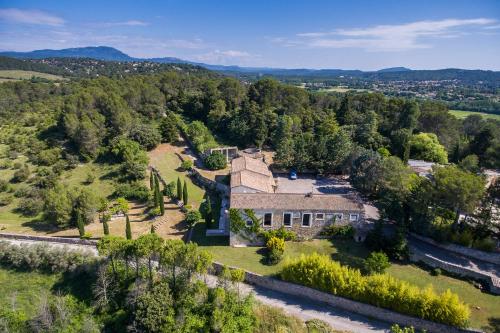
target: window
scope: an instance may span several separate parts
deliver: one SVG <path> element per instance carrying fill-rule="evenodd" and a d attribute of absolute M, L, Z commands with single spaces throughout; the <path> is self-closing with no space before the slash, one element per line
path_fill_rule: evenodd
<path fill-rule="evenodd" d="M 326 222 L 330 223 L 334 222 L 334 214 L 327 214 L 325 215 L 326 221 Z"/>
<path fill-rule="evenodd" d="M 283 225 L 286 227 L 291 227 L 292 225 L 292 213 L 286 212 L 283 215 Z"/>
<path fill-rule="evenodd" d="M 323 213 L 316 213 L 316 217 L 315 215 L 316 220 L 321 221 L 323 221 L 325 217 L 325 214 Z"/>
<path fill-rule="evenodd" d="M 343 214 L 341 213 L 335 213 L 334 215 L 335 221 L 341 221 L 343 218 Z"/>
<path fill-rule="evenodd" d="M 305 227 L 310 227 L 311 225 L 311 213 L 304 213 L 302 216 L 302 226 Z"/>
<path fill-rule="evenodd" d="M 349 218 L 351 222 L 352 221 L 357 221 L 358 219 L 358 214 L 350 214 Z"/>
<path fill-rule="evenodd" d="M 264 220 L 263 225 L 266 226 L 270 226 L 268 227 L 272 226 L 272 213 L 265 213 L 264 216 Z"/>
<path fill-rule="evenodd" d="M 294 220 L 295 219 L 299 219 L 300 217 L 300 212 L 294 212 L 293 215 Z"/>
<path fill-rule="evenodd" d="M 253 221 L 251 219 L 247 219 L 246 222 L 246 226 L 250 227 L 251 226 L 253 225 Z"/>

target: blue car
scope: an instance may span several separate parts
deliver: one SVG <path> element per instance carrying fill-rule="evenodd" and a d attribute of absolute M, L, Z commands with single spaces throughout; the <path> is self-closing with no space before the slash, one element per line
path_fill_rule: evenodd
<path fill-rule="evenodd" d="M 291 180 L 296 180 L 297 178 L 297 172 L 295 170 L 291 170 L 289 176 Z"/>

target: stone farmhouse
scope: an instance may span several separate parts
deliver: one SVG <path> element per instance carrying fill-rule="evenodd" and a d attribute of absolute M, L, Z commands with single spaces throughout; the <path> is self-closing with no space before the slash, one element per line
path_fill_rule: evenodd
<path fill-rule="evenodd" d="M 290 180 L 286 177 L 273 176 L 267 164 L 261 159 L 252 158 L 244 155 L 232 160 L 231 166 L 230 199 L 230 208 L 239 209 L 245 219 L 244 209 L 252 209 L 261 220 L 261 226 L 265 229 L 276 229 L 283 227 L 293 230 L 300 238 L 313 238 L 319 236 L 324 227 L 332 224 L 341 225 L 352 224 L 358 232 L 354 238 L 358 241 L 364 240 L 364 206 L 353 191 L 346 193 L 336 193 L 341 191 L 327 191 L 335 187 L 327 181 L 321 184 L 325 186 L 318 186 L 318 181 L 314 178 L 306 179 Z M 246 219 L 248 224 L 252 223 L 251 219 Z M 231 243 L 235 244 L 232 238 Z"/>

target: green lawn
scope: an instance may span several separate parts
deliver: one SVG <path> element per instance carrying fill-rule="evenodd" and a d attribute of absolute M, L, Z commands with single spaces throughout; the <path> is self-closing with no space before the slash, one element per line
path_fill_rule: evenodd
<path fill-rule="evenodd" d="M 52 288 L 56 283 L 60 276 L 55 274 L 51 275 L 34 272 L 21 272 L 4 268 L 0 268 L 0 296 L 0 307 L 5 308 L 10 308 L 14 306 L 16 310 L 21 311 L 26 313 L 28 317 L 34 315 L 36 308 L 39 295 L 45 292 L 50 292 Z"/>
<path fill-rule="evenodd" d="M 150 163 L 158 169 L 164 180 L 168 182 L 172 181 L 177 182 L 177 178 L 181 179 L 182 185 L 186 180 L 188 191 L 189 203 L 194 209 L 198 209 L 200 204 L 204 199 L 205 193 L 204 189 L 194 184 L 188 176 L 186 172 L 178 170 L 181 164 L 181 159 L 176 154 L 176 152 L 170 149 L 165 151 L 160 148 L 149 153 L 150 159 Z"/>
<path fill-rule="evenodd" d="M 257 247 L 250 247 L 236 248 L 227 246 L 227 239 L 213 238 L 199 242 L 201 247 L 213 254 L 215 260 L 228 265 L 242 268 L 246 270 L 265 275 L 274 275 L 278 273 L 287 259 L 297 257 L 301 254 L 316 252 L 331 256 L 333 260 L 339 261 L 343 264 L 358 268 L 362 266 L 363 259 L 368 255 L 369 251 L 363 244 L 348 240 L 314 240 L 302 242 L 287 242 L 283 261 L 277 265 L 273 266 L 266 265 L 263 259 L 264 249 Z M 500 321 L 500 297 L 481 292 L 469 282 L 443 275 L 439 276 L 433 276 L 427 271 L 414 265 L 393 263 L 387 272 L 395 277 L 409 282 L 423 288 L 431 284 L 439 293 L 449 288 L 453 292 L 458 294 L 463 301 L 470 305 L 471 311 L 471 326 L 493 332 L 490 321 L 496 320 Z M 211 241 L 215 245 L 207 244 Z"/>
<path fill-rule="evenodd" d="M 34 77 L 42 78 L 50 80 L 63 80 L 65 79 L 61 76 L 50 74 L 32 71 L 16 70 L 0 70 L 0 77 L 1 81 L 8 81 L 17 80 L 30 79 Z"/>
<path fill-rule="evenodd" d="M 484 118 L 491 119 L 500 120 L 500 115 L 498 114 L 493 114 L 478 112 L 471 111 L 455 110 L 449 110 L 449 113 L 460 119 L 464 119 L 470 115 L 480 115 Z"/>

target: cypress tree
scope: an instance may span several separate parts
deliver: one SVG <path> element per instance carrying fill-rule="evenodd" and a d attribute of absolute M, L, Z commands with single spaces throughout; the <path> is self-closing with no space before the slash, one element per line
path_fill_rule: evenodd
<path fill-rule="evenodd" d="M 155 230 L 154 225 L 151 225 L 150 232 L 152 234 L 156 233 L 155 232 Z"/>
<path fill-rule="evenodd" d="M 105 218 L 103 221 L 104 236 L 105 235 L 109 235 L 109 227 L 107 219 Z"/>
<path fill-rule="evenodd" d="M 130 222 L 128 214 L 126 216 L 126 239 L 132 240 L 130 239 L 132 239 L 132 235 Z"/>
<path fill-rule="evenodd" d="M 177 199 L 180 200 L 182 199 L 182 184 L 180 179 L 178 176 L 177 183 Z"/>
<path fill-rule="evenodd" d="M 150 189 L 152 192 L 153 188 L 154 180 L 155 174 L 154 176 L 152 169 L 150 172 Z"/>
<path fill-rule="evenodd" d="M 186 181 L 184 181 L 184 185 L 182 195 L 182 197 L 184 205 L 187 205 L 188 203 L 188 192 L 187 185 Z"/>
<path fill-rule="evenodd" d="M 85 234 L 84 224 L 83 219 L 81 213 L 78 212 L 77 215 L 77 225 L 79 232 L 80 237 L 83 237 Z"/>
<path fill-rule="evenodd" d="M 159 204 L 161 215 L 164 215 L 165 211 L 164 201 L 164 197 L 162 193 L 160 193 L 159 196 Z"/>

